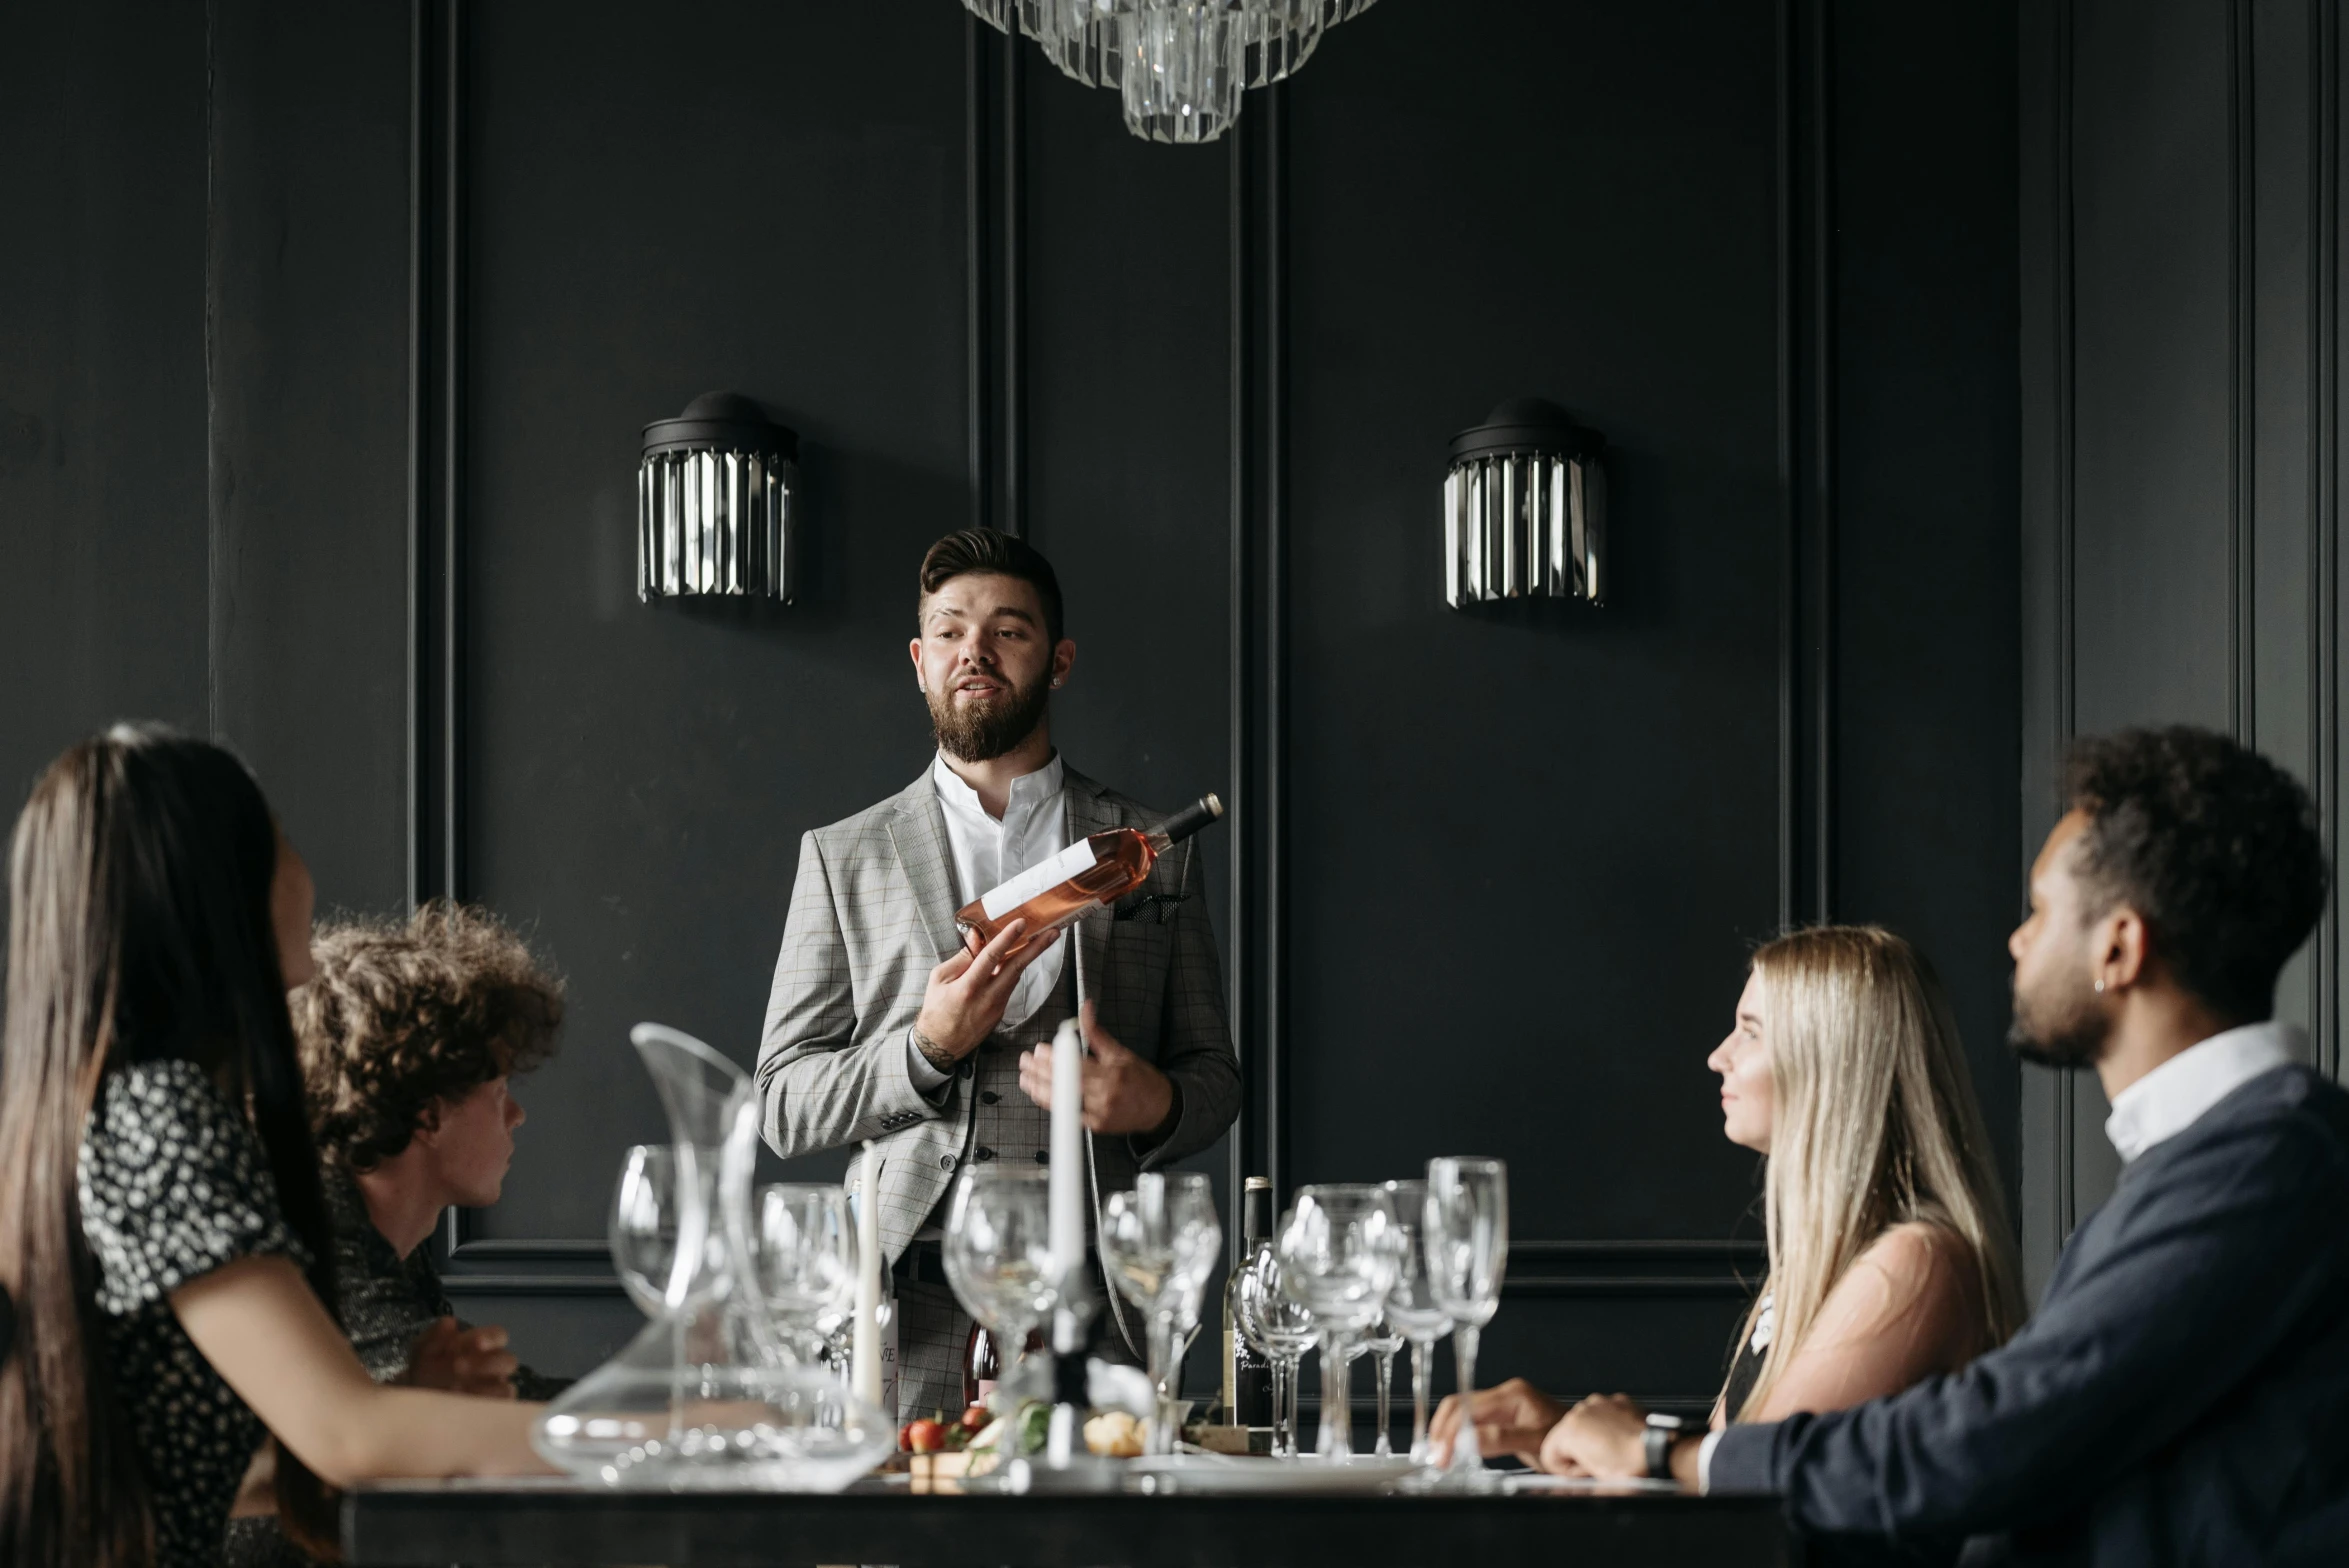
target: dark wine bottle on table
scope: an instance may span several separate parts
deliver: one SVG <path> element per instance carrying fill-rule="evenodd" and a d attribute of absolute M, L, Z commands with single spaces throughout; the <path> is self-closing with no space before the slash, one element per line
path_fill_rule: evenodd
<path fill-rule="evenodd" d="M 1015 919 L 1025 920 L 1027 929 L 1014 953 L 1036 939 L 1064 928 L 1095 907 L 1113 903 L 1143 885 L 1159 856 L 1223 814 L 1221 799 L 1210 793 L 1151 831 L 1120 827 L 1089 835 L 1056 856 L 992 890 L 957 912 L 956 920 L 973 952 Z"/>
<path fill-rule="evenodd" d="M 1226 1425 L 1267 1428 L 1273 1424 L 1272 1379 L 1269 1360 L 1247 1341 L 1237 1324 L 1236 1301 L 1239 1282 L 1237 1273 L 1227 1281 L 1224 1304 L 1224 1370 L 1222 1400 Z M 1251 1176 L 1245 1180 L 1243 1198 L 1241 1265 L 1245 1269 L 1270 1231 L 1270 1179 Z"/>
<path fill-rule="evenodd" d="M 965 1408 L 980 1402 L 993 1391 L 999 1379 L 1001 1359 L 995 1337 L 985 1326 L 974 1321 L 966 1343 L 964 1359 L 963 1389 Z"/>

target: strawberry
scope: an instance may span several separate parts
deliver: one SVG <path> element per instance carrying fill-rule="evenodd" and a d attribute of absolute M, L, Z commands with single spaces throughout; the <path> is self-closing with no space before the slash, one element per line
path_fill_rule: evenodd
<path fill-rule="evenodd" d="M 904 1443 L 914 1454 L 929 1454 L 941 1451 L 946 1447 L 945 1427 L 938 1419 L 920 1418 L 907 1423 L 903 1437 Z"/>

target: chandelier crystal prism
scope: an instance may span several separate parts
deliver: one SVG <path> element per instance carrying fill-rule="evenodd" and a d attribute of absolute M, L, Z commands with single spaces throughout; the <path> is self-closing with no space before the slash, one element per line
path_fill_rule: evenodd
<path fill-rule="evenodd" d="M 1059 70 L 1085 85 L 1120 91 L 1126 125 L 1135 136 L 1172 145 L 1215 141 L 1239 118 L 1245 88 L 1272 85 L 1293 73 L 1310 57 L 1326 29 L 1366 11 L 1376 0 L 963 0 L 967 9 L 994 28 L 1030 37 Z"/>

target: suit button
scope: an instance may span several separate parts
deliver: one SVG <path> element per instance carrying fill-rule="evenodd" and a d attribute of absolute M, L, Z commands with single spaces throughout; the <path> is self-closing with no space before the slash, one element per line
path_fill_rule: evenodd
<path fill-rule="evenodd" d="M 1044 1165 L 1049 1164 L 1049 1151 L 1045 1150 L 1037 1150 L 1034 1157 L 1037 1164 Z"/>
<path fill-rule="evenodd" d="M 980 1096 L 981 1103 L 991 1105 L 999 1103 L 1001 1096 L 997 1091 L 983 1091 Z"/>
<path fill-rule="evenodd" d="M 957 1157 L 951 1153 L 942 1156 L 940 1162 L 941 1168 L 951 1172 L 957 1164 Z"/>
<path fill-rule="evenodd" d="M 989 1147 L 981 1146 L 976 1150 L 976 1157 L 979 1162 L 990 1162 L 996 1158 L 996 1152 Z"/>

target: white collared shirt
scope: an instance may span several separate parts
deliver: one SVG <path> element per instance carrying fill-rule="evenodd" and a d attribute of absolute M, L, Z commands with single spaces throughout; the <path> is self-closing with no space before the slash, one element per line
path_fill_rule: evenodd
<path fill-rule="evenodd" d="M 963 907 L 1010 879 L 1062 852 L 1068 845 L 1063 763 L 1057 752 L 1044 768 L 1012 780 L 1001 820 L 988 814 L 977 792 L 938 755 L 931 771 L 946 827 L 955 880 L 956 908 Z M 1021 974 L 1011 994 L 999 1028 L 1012 1028 L 1032 1017 L 1061 978 L 1067 941 L 1061 940 L 1036 957 Z M 908 1068 L 918 1089 L 933 1089 L 947 1080 L 913 1045 L 908 1034 Z"/>
<path fill-rule="evenodd" d="M 2141 1077 L 2114 1097 L 2104 1131 L 2125 1162 L 2132 1162 L 2158 1144 L 2181 1133 L 2229 1094 L 2257 1076 L 2306 1057 L 2306 1037 L 2297 1026 L 2272 1020 L 2228 1030 L 2197 1043 Z"/>

